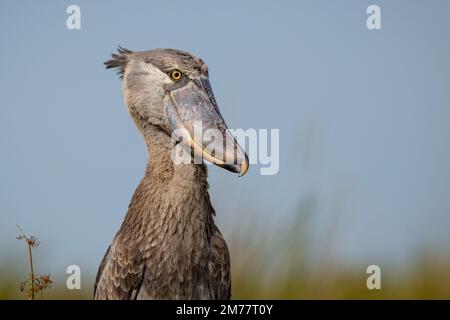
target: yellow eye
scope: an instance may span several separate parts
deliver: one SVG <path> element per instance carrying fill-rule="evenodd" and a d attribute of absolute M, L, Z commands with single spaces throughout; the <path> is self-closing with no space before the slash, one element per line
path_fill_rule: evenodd
<path fill-rule="evenodd" d="M 176 69 L 174 71 L 173 69 L 170 73 L 171 78 L 176 81 L 180 80 L 182 77 L 182 72 L 180 70 Z"/>

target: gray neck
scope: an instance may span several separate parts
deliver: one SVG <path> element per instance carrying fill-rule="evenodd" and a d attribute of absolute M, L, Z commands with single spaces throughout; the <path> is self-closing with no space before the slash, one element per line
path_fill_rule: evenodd
<path fill-rule="evenodd" d="M 124 222 L 117 236 L 126 238 L 121 241 L 127 241 L 128 235 L 139 238 L 137 242 L 138 249 L 145 258 L 150 258 L 158 251 L 160 255 L 171 254 L 182 255 L 187 262 L 194 258 L 199 260 L 200 256 L 192 251 L 203 250 L 207 247 L 213 223 L 212 216 L 214 212 L 209 199 L 206 166 L 189 164 L 174 165 L 170 157 L 172 146 L 171 138 L 163 131 L 157 127 L 146 124 L 145 128 L 141 128 L 148 150 L 149 159 L 145 175 L 134 193 Z M 190 262 L 196 264 L 195 260 Z"/>
<path fill-rule="evenodd" d="M 180 192 L 187 193 L 194 191 L 206 194 L 208 189 L 207 176 L 207 167 L 203 164 L 174 164 L 171 158 L 172 151 L 174 144 L 170 137 L 161 129 L 157 127 L 149 125 L 143 130 L 143 134 L 148 153 L 148 161 L 146 173 L 144 179 L 150 179 L 155 184 L 161 184 L 160 188 L 165 188 L 169 187 Z"/>

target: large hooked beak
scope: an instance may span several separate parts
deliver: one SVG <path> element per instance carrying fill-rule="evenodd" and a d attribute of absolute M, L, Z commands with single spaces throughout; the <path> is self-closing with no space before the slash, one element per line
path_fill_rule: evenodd
<path fill-rule="evenodd" d="M 249 165 L 248 156 L 228 130 L 226 123 L 221 115 L 214 97 L 208 78 L 202 75 L 200 77 L 192 79 L 187 77 L 181 80 L 167 91 L 166 102 L 166 111 L 168 119 L 169 128 L 172 133 L 175 131 L 183 132 L 181 141 L 184 147 L 189 147 L 196 157 L 200 158 L 233 172 L 240 173 L 241 176 L 245 175 L 248 170 Z"/>

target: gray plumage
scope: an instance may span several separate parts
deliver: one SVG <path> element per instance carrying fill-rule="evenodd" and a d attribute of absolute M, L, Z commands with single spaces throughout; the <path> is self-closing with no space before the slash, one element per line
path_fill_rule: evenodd
<path fill-rule="evenodd" d="M 199 82 L 199 77 L 208 78 L 208 69 L 202 60 L 188 53 L 173 49 L 159 49 L 148 51 L 136 52 L 120 48 L 118 54 L 114 54 L 112 59 L 105 63 L 107 68 L 116 68 L 123 79 L 123 94 L 130 114 L 144 138 L 148 151 L 148 164 L 144 176 L 133 195 L 124 220 L 120 228 L 101 262 L 95 282 L 94 299 L 229 299 L 231 295 L 230 260 L 227 246 L 213 219 L 215 213 L 208 194 L 207 169 L 204 164 L 173 164 L 170 154 L 175 144 L 170 135 L 171 131 L 166 109 L 168 90 L 176 90 L 182 83 L 175 83 L 167 74 L 175 68 L 181 70 L 186 79 Z M 248 166 L 248 160 L 243 152 L 245 165 L 235 165 L 234 169 L 221 165 L 231 171 L 245 173 Z M 211 92 L 209 102 L 217 107 Z"/>

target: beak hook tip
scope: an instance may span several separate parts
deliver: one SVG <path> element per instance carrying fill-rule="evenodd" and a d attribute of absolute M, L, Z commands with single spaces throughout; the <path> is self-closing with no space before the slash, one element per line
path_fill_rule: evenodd
<path fill-rule="evenodd" d="M 247 172 L 249 168 L 249 161 L 247 155 L 244 161 L 241 165 L 241 169 L 240 173 L 238 177 L 243 177 Z"/>

